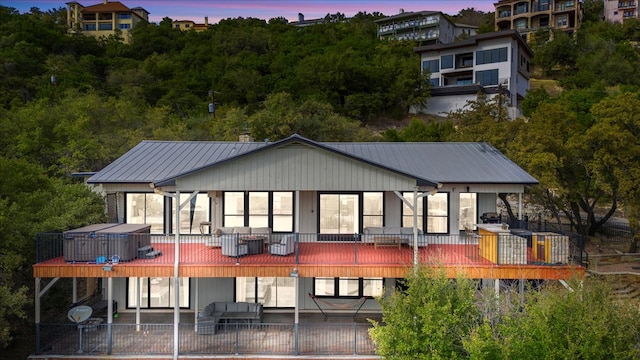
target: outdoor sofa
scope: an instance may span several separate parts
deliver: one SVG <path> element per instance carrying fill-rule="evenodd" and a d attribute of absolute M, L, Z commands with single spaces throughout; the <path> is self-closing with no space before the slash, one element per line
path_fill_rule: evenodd
<path fill-rule="evenodd" d="M 263 315 L 263 305 L 260 303 L 238 302 L 212 302 L 201 311 L 198 316 L 198 333 L 203 335 L 206 334 L 216 334 L 217 324 L 224 322 L 236 322 L 261 323 Z"/>

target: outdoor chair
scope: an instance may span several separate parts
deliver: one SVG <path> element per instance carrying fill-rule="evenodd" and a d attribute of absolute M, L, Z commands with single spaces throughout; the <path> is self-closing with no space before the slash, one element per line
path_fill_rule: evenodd
<path fill-rule="evenodd" d="M 274 255 L 286 256 L 294 252 L 295 248 L 295 234 L 287 234 L 282 237 L 281 242 L 274 244 L 269 245 L 269 252 Z"/>

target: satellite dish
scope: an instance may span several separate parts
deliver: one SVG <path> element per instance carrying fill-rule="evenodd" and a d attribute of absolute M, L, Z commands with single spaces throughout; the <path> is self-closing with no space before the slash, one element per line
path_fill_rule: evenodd
<path fill-rule="evenodd" d="M 83 323 L 91 317 L 93 310 L 90 306 L 85 305 L 81 305 L 70 309 L 67 314 L 68 319 L 73 322 L 77 324 Z"/>

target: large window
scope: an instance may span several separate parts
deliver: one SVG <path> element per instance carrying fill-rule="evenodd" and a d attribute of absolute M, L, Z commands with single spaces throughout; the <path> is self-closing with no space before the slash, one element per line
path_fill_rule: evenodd
<path fill-rule="evenodd" d="M 320 234 L 354 234 L 359 233 L 359 225 L 360 215 L 358 198 L 358 194 L 320 194 L 320 216 L 319 220 L 320 224 Z"/>
<path fill-rule="evenodd" d="M 326 278 L 320 277 L 314 279 L 314 296 L 333 297 L 357 298 L 364 297 L 377 297 L 382 296 L 384 291 L 383 282 L 383 278 Z"/>
<path fill-rule="evenodd" d="M 107 31 L 108 30 L 113 30 L 113 24 L 111 23 L 100 23 L 99 26 L 99 30 Z"/>
<path fill-rule="evenodd" d="M 164 227 L 163 215 L 164 211 L 164 197 L 161 195 L 153 193 L 127 193 L 125 201 L 126 203 L 126 223 L 135 224 L 146 224 L 151 225 L 151 233 L 164 233 Z"/>
<path fill-rule="evenodd" d="M 199 224 L 204 221 L 209 221 L 210 219 L 209 215 L 210 211 L 209 200 L 207 194 L 199 194 L 190 200 L 188 204 L 183 207 L 180 212 L 180 233 L 185 234 L 200 233 Z M 190 194 L 180 194 L 180 205 L 189 198 Z M 171 230 L 175 231 L 175 216 L 173 216 L 173 229 Z M 172 205 L 172 215 L 175 211 L 175 204 Z"/>
<path fill-rule="evenodd" d="M 483 86 L 499 85 L 498 84 L 498 71 L 499 70 L 496 69 L 492 70 L 480 71 L 476 71 L 476 82 Z"/>
<path fill-rule="evenodd" d="M 138 293 L 140 297 L 140 308 L 170 308 L 174 307 L 175 301 L 175 290 L 172 278 L 163 278 L 157 277 L 145 278 L 140 278 L 140 287 L 138 287 L 138 279 L 133 277 L 127 279 L 128 284 L 127 289 L 127 308 L 133 308 L 137 307 Z M 179 306 L 182 308 L 189 308 L 189 303 L 190 282 L 188 278 L 179 278 Z"/>
<path fill-rule="evenodd" d="M 507 62 L 508 52 L 508 47 L 503 47 L 495 49 L 487 50 L 478 50 L 476 53 L 476 65 L 487 64 L 492 63 L 503 62 Z"/>
<path fill-rule="evenodd" d="M 418 199 L 417 214 L 418 221 L 417 228 L 424 230 L 426 221 L 426 233 L 439 234 L 444 234 L 449 232 L 449 212 L 448 193 L 438 193 Z M 402 214 L 402 227 L 413 227 L 413 211 L 403 201 Z M 413 202 L 413 192 L 404 192 L 403 196 L 411 205 Z M 427 210 L 426 217 L 424 211 L 425 205 Z"/>
<path fill-rule="evenodd" d="M 240 226 L 263 227 L 270 227 L 273 232 L 292 232 L 294 211 L 293 206 L 293 192 L 224 192 L 224 226 Z"/>
<path fill-rule="evenodd" d="M 403 201 L 402 210 L 402 227 L 413 227 L 413 218 L 414 211 Z M 417 216 L 418 222 L 417 227 L 422 230 L 424 229 L 422 223 L 424 216 L 424 199 L 419 197 L 417 207 Z M 402 194 L 408 203 L 413 205 L 413 192 L 406 192 Z"/>
<path fill-rule="evenodd" d="M 86 31 L 95 31 L 96 29 L 96 24 L 94 23 L 91 23 L 87 24 L 83 24 L 83 30 Z"/>
<path fill-rule="evenodd" d="M 444 55 L 442 56 L 441 57 L 441 67 L 442 69 L 446 69 L 453 68 L 454 66 L 454 64 L 453 55 Z"/>
<path fill-rule="evenodd" d="M 448 197 L 448 193 L 436 193 L 436 194 L 427 196 L 427 233 L 438 234 L 444 234 L 449 232 L 448 229 L 449 218 L 448 216 L 449 210 Z"/>
<path fill-rule="evenodd" d="M 460 213 L 459 220 L 460 218 L 459 230 L 463 230 L 467 228 L 473 228 L 477 221 L 477 208 L 476 193 L 460 193 Z"/>
<path fill-rule="evenodd" d="M 295 306 L 295 279 L 291 277 L 240 277 L 236 279 L 236 301 L 243 302 L 262 303 L 265 307 L 280 308 L 289 308 Z"/>
<path fill-rule="evenodd" d="M 435 59 L 437 60 L 428 60 L 423 62 L 423 72 L 436 73 L 440 71 L 440 69 L 439 60 Z"/>

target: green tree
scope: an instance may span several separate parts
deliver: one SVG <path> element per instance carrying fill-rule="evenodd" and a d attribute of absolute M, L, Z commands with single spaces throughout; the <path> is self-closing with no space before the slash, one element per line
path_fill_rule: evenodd
<path fill-rule="evenodd" d="M 596 179 L 609 191 L 618 195 L 624 207 L 634 238 L 629 250 L 633 252 L 637 251 L 637 244 L 640 237 L 640 191 L 637 186 L 640 181 L 640 113 L 637 108 L 640 104 L 638 93 L 622 93 L 612 97 L 605 99 L 594 106 L 592 112 L 595 119 L 595 125 L 588 130 L 584 140 L 596 149 L 594 155 L 597 160 L 590 164 L 589 168 L 594 174 Z"/>
<path fill-rule="evenodd" d="M 640 328 L 636 320 L 640 313 L 636 304 L 625 301 L 611 301 L 612 292 L 606 281 L 588 277 L 584 279 L 575 279 L 569 282 L 569 289 L 559 286 L 547 286 L 538 291 L 530 290 L 525 293 L 521 305 L 516 307 L 500 298 L 494 299 L 505 312 L 499 321 L 494 323 L 487 321 L 473 331 L 473 335 L 465 343 L 465 348 L 469 350 L 470 359 L 636 359 L 640 354 L 637 344 Z"/>
<path fill-rule="evenodd" d="M 474 295 L 477 285 L 474 281 L 464 278 L 448 279 L 444 268 L 431 269 L 425 268 L 408 275 L 403 284 L 404 290 L 396 289 L 379 301 L 383 312 L 383 324 L 374 321 L 370 334 L 377 347 L 377 353 L 384 359 L 464 359 L 469 356 L 462 343 L 477 325 L 479 320 L 478 308 L 474 301 Z"/>

